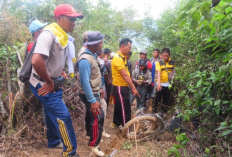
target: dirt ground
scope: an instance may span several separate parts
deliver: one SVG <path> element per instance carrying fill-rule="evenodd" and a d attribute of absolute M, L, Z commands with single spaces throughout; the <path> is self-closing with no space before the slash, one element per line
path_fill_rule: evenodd
<path fill-rule="evenodd" d="M 129 141 L 121 137 L 120 136 L 120 130 L 111 128 L 109 126 L 112 121 L 113 117 L 113 112 L 114 106 L 109 106 L 107 116 L 105 121 L 105 125 L 106 132 L 113 136 L 110 138 L 103 138 L 103 142 L 100 143 L 100 147 L 102 151 L 106 154 L 106 157 L 110 157 L 110 155 L 115 149 L 118 152 L 113 156 L 116 157 L 163 157 L 167 156 L 167 150 L 173 146 L 176 142 L 173 134 L 166 132 L 164 134 L 156 135 L 155 137 L 144 142 L 138 142 L 137 144 L 133 141 Z M 57 157 L 61 156 L 62 149 L 50 149 L 46 148 L 47 143 L 43 144 L 45 145 L 39 147 L 33 148 L 27 148 L 29 149 L 22 148 L 22 150 L 12 148 L 12 152 L 10 154 L 14 155 L 9 157 Z M 95 157 L 95 155 L 88 149 L 87 145 L 88 141 L 84 139 L 86 134 L 84 126 L 84 114 L 80 118 L 73 120 L 73 123 L 77 139 L 78 145 L 77 153 L 82 157 Z M 0 153 L 0 157 L 8 157 L 8 155 L 1 155 Z"/>

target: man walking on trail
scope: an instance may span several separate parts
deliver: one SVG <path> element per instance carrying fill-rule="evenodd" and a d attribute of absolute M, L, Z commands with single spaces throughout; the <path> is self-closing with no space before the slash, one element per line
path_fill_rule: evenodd
<path fill-rule="evenodd" d="M 104 79 L 105 83 L 106 91 L 106 98 L 107 96 L 106 100 L 107 106 L 109 105 L 109 101 L 110 95 L 112 84 L 112 80 L 111 65 L 111 61 L 108 60 L 110 56 L 111 51 L 109 50 L 111 49 L 106 48 L 102 51 L 104 52 L 104 56 L 103 59 L 105 63 L 105 66 L 107 70 L 108 76 L 108 80 L 106 79 Z"/>
<path fill-rule="evenodd" d="M 112 68 L 113 88 L 113 94 L 115 98 L 115 103 L 114 114 L 113 123 L 111 123 L 111 127 L 119 127 L 120 125 L 124 126 L 130 119 L 131 121 L 131 110 L 129 98 L 130 93 L 129 92 L 129 86 L 131 89 L 131 93 L 136 96 L 139 96 L 138 92 L 133 84 L 129 73 L 128 68 L 126 68 L 127 62 L 125 55 L 126 55 L 131 51 L 131 47 L 132 41 L 128 38 L 123 38 L 120 42 L 119 46 L 119 50 L 114 57 L 111 64 Z"/>
<path fill-rule="evenodd" d="M 92 152 L 98 156 L 103 156 L 105 155 L 100 149 L 98 145 L 101 140 L 104 121 L 104 112 L 100 105 L 100 97 L 101 79 L 101 75 L 100 66 L 95 53 L 97 52 L 101 52 L 102 50 L 104 36 L 99 32 L 90 32 L 87 36 L 88 41 L 84 44 L 88 47 L 87 48 L 84 53 L 81 54 L 77 60 L 77 67 L 76 71 L 77 77 L 77 83 L 79 95 L 86 107 L 86 112 L 85 123 L 87 135 L 90 139 L 88 144 L 89 148 Z"/>
<path fill-rule="evenodd" d="M 158 49 L 154 49 L 153 52 L 153 58 L 150 59 L 150 61 L 152 64 L 161 59 L 159 57 L 160 50 Z"/>
<path fill-rule="evenodd" d="M 156 71 L 158 72 L 157 85 L 157 89 L 155 101 L 153 108 L 153 112 L 157 113 L 159 108 L 161 107 L 162 112 L 166 113 L 168 109 L 168 105 L 170 94 L 169 86 L 170 84 L 170 80 L 173 74 L 174 73 L 172 73 L 175 67 L 174 61 L 170 58 L 170 51 L 168 48 L 164 48 L 162 51 L 163 59 L 156 62 Z M 159 103 L 162 97 L 163 97 L 163 99 L 162 106 L 159 105 Z"/>
<path fill-rule="evenodd" d="M 64 79 L 68 78 L 66 73 L 63 70 L 65 66 L 65 60 L 67 55 L 68 49 L 68 33 L 73 31 L 75 26 L 75 22 L 77 18 L 83 18 L 83 15 L 77 13 L 73 7 L 67 4 L 61 4 L 56 7 L 54 13 L 57 23 L 53 23 L 44 28 L 44 31 L 40 35 L 37 40 L 31 62 L 33 67 L 30 79 L 30 87 L 33 93 L 41 102 L 44 106 L 46 117 L 48 145 L 49 148 L 55 148 L 63 143 L 63 150 L 62 155 L 65 157 L 80 157 L 76 152 L 77 146 L 76 136 L 74 131 L 70 114 L 66 106 L 62 100 L 62 88 L 58 88 L 62 86 Z"/>

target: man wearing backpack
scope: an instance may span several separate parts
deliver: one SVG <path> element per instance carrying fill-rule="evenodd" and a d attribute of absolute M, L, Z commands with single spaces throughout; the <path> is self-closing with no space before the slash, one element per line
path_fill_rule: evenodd
<path fill-rule="evenodd" d="M 29 25 L 29 29 L 32 34 L 32 41 L 27 41 L 27 43 L 25 43 L 25 44 L 19 51 L 19 53 L 23 62 L 24 62 L 27 55 L 30 51 L 38 37 L 42 32 L 44 27 L 49 23 L 41 23 L 40 21 L 36 20 L 35 20 Z"/>
<path fill-rule="evenodd" d="M 68 78 L 66 73 L 64 71 L 66 57 L 69 50 L 68 42 L 69 38 L 67 33 L 73 32 L 75 26 L 75 22 L 77 18 L 83 18 L 83 15 L 77 13 L 73 7 L 67 4 L 62 4 L 57 6 L 54 12 L 55 17 L 58 23 L 53 23 L 44 28 L 44 31 L 40 35 L 37 40 L 33 48 L 32 47 L 33 55 L 31 61 L 33 67 L 30 79 L 30 87 L 33 93 L 41 102 L 44 106 L 46 117 L 47 130 L 48 146 L 50 148 L 54 148 L 62 143 L 63 143 L 63 150 L 62 155 L 65 157 L 80 157 L 76 152 L 77 146 L 76 136 L 74 131 L 70 114 L 66 106 L 62 100 L 62 88 L 59 88 L 63 85 L 64 79 Z"/>

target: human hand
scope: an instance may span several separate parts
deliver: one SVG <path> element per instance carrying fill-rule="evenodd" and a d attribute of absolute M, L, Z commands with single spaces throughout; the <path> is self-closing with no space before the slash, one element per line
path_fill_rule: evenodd
<path fill-rule="evenodd" d="M 136 88 L 132 89 L 131 90 L 132 95 L 140 97 L 140 96 L 137 90 L 136 89 Z"/>
<path fill-rule="evenodd" d="M 112 82 L 109 78 L 108 83 L 109 86 Z"/>
<path fill-rule="evenodd" d="M 104 92 L 103 89 L 100 89 L 100 96 L 103 100 L 104 96 Z"/>
<path fill-rule="evenodd" d="M 68 76 L 65 71 L 62 71 L 61 76 L 65 78 L 66 79 L 68 79 Z"/>
<path fill-rule="evenodd" d="M 161 91 L 162 87 L 161 84 L 158 84 L 157 86 L 157 90 L 158 92 Z"/>
<path fill-rule="evenodd" d="M 136 80 L 136 82 L 139 86 L 141 83 L 141 81 L 140 80 Z"/>
<path fill-rule="evenodd" d="M 99 102 L 97 100 L 95 103 L 91 104 L 91 108 L 90 111 L 94 114 L 96 114 L 98 112 L 100 114 L 101 114 L 100 107 L 101 107 Z"/>
<path fill-rule="evenodd" d="M 38 95 L 43 96 L 44 96 L 52 92 L 54 92 L 54 83 L 53 82 L 49 83 L 45 82 L 41 88 L 39 89 L 38 90 Z"/>

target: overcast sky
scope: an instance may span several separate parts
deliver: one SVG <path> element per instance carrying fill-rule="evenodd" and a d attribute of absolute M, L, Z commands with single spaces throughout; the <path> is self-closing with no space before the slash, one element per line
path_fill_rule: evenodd
<path fill-rule="evenodd" d="M 136 10 L 139 12 L 137 13 L 141 16 L 138 18 L 143 18 L 144 14 L 144 13 L 149 12 L 149 14 L 153 16 L 154 19 L 157 19 L 164 9 L 169 7 L 173 7 L 173 4 L 178 0 L 108 0 L 110 1 L 112 5 L 111 7 L 114 9 L 118 10 L 122 10 L 131 6 Z M 91 0 L 91 3 L 92 1 L 94 5 L 96 5 L 98 0 Z"/>

